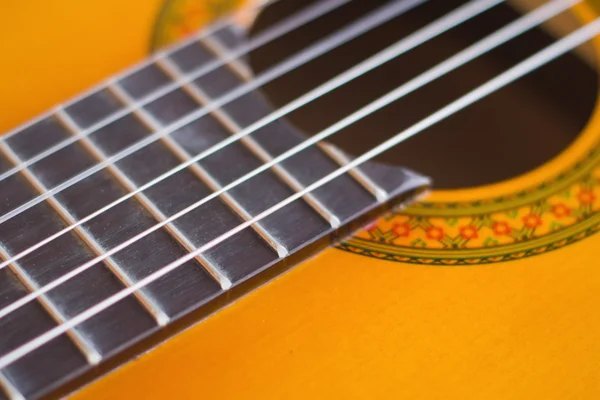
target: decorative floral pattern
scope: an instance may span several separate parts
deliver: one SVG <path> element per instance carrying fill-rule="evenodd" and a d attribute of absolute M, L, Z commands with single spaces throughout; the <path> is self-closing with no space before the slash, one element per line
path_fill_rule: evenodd
<path fill-rule="evenodd" d="M 164 4 L 159 18 L 155 26 L 151 47 L 152 51 L 161 48 L 187 36 L 194 32 L 211 21 L 230 12 L 245 2 L 242 0 L 166 0 Z"/>
<path fill-rule="evenodd" d="M 600 147 L 596 146 L 586 157 L 550 181 L 505 196 L 468 202 L 443 203 L 425 202 L 418 203 L 405 210 L 388 214 L 348 240 L 337 245 L 340 249 L 372 257 L 389 260 L 424 264 L 457 265 L 486 263 L 504 261 L 530 256 L 559 248 L 587 237 L 600 229 Z M 186 36 L 211 20 L 232 10 L 242 4 L 244 0 L 166 0 L 156 25 L 151 50 L 160 48 Z"/>
<path fill-rule="evenodd" d="M 532 255 L 555 249 L 586 237 L 600 229 L 600 151 L 596 147 L 586 158 L 552 180 L 520 192 L 497 198 L 484 199 L 468 203 L 418 203 L 400 212 L 393 212 L 380 219 L 367 230 L 363 230 L 350 239 L 338 245 L 340 249 L 373 257 L 405 262 L 448 265 L 499 262 Z"/>

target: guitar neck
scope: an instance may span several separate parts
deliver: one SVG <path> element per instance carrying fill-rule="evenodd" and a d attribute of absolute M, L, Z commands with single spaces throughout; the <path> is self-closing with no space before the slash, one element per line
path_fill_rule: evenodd
<path fill-rule="evenodd" d="M 192 158 L 229 138 L 273 112 L 259 92 L 249 89 L 235 100 L 217 107 L 217 100 L 252 84 L 253 79 L 245 63 L 223 59 L 244 41 L 229 27 L 180 47 L 35 122 L 5 139 L 0 160 L 0 191 L 8 196 L 0 206 L 0 237 L 2 261 L 10 264 L 0 271 L 0 309 L 15 307 L 30 295 L 49 285 L 54 288 L 0 319 L 0 330 L 12 333 L 1 345 L 0 354 L 7 354 L 38 335 L 78 316 L 81 312 L 186 258 L 175 270 L 105 309 L 3 369 L 5 379 L 26 396 L 38 396 L 73 375 L 79 375 L 186 315 L 193 314 L 196 319 L 226 303 L 273 275 L 324 248 L 335 238 L 361 225 L 391 203 L 405 200 L 428 183 L 428 179 L 401 168 L 369 164 L 341 176 L 204 251 L 190 256 L 215 238 L 224 235 L 344 165 L 348 158 L 332 147 L 310 147 L 224 193 L 223 189 L 302 142 L 305 136 L 280 119 L 196 162 Z M 210 63 L 221 66 L 185 84 L 184 77 Z M 144 99 L 173 82 L 177 87 L 142 106 Z M 63 232 L 47 245 L 21 256 L 57 233 Z M 61 354 L 62 363 L 53 364 L 54 354 Z M 86 298 L 73 303 L 72 298 Z"/>

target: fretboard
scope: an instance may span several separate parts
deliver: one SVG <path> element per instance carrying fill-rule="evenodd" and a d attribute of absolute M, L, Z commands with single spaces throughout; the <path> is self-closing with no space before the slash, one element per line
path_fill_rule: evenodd
<path fill-rule="evenodd" d="M 139 108 L 137 101 L 226 54 L 242 40 L 228 27 L 200 40 L 195 40 L 61 109 L 4 140 L 0 149 L 0 174 L 27 165 L 0 182 L 0 215 L 12 216 L 0 224 L 0 260 L 6 260 L 123 197 L 272 112 L 271 108 L 259 92 L 252 91 L 210 112 L 88 176 L 86 172 L 201 108 L 206 107 L 252 78 L 248 66 L 238 59 L 230 62 Z M 1 378 L 5 390 L 35 398 L 53 389 L 185 315 L 225 297 L 230 289 L 258 278 L 277 265 L 296 263 L 329 243 L 342 228 L 360 220 L 385 203 L 426 186 L 427 179 L 401 168 L 369 164 L 339 177 L 315 191 L 277 211 L 140 290 L 6 367 Z M 161 268 L 324 177 L 348 161 L 347 156 L 331 146 L 312 146 L 175 220 L 6 316 L 0 320 L 0 354 L 5 354 Z M 284 120 L 277 120 L 169 177 L 104 212 L 0 270 L 0 309 L 58 278 L 209 195 L 302 142 L 306 138 Z M 35 157 L 75 137 L 73 143 L 34 162 Z M 96 130 L 103 120 L 121 111 L 125 115 Z"/>

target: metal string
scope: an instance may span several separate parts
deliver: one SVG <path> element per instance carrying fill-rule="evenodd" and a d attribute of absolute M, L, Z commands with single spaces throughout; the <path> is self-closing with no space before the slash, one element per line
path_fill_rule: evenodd
<path fill-rule="evenodd" d="M 72 144 L 112 123 L 138 109 L 170 93 L 185 84 L 211 72 L 231 61 L 243 56 L 256 49 L 330 12 L 351 1 L 352 0 L 329 0 L 309 7 L 287 18 L 253 38 L 248 42 L 235 48 L 224 56 L 194 68 L 193 70 L 184 74 L 180 82 L 174 81 L 158 88 L 131 104 L 111 114 L 76 134 L 65 139 L 25 161 L 0 174 L 1 181 Z M 178 49 L 218 31 L 214 26 L 209 29 L 201 31 L 202 35 L 197 35 L 190 39 L 178 44 L 174 47 L 160 52 L 124 73 L 119 74 L 110 78 L 99 87 L 76 98 L 27 123 L 4 135 L 0 141 L 4 141 L 44 118 L 48 118 L 85 97 L 104 89 L 120 80 L 130 76 L 144 67 L 168 57 Z M 228 24 L 218 24 L 220 28 Z"/>
<path fill-rule="evenodd" d="M 0 319 L 6 315 L 40 295 L 54 288 L 99 262 L 160 228 L 232 188 L 246 181 L 276 164 L 348 126 L 434 80 L 498 46 L 558 14 L 579 1 L 573 0 L 555 0 L 525 15 L 477 42 L 371 103 L 307 140 L 267 163 L 243 176 L 218 191 L 191 205 L 170 217 L 166 220 L 131 238 L 102 255 L 95 258 L 4 308 L 0 310 Z"/>
<path fill-rule="evenodd" d="M 367 30 L 371 29 L 401 13 L 426 0 L 405 0 L 405 1 L 393 3 L 351 24 L 349 28 L 340 31 L 324 40 L 318 42 L 312 46 L 259 75 L 252 80 L 240 86 L 208 104 L 190 113 L 160 130 L 154 132 L 143 139 L 107 158 L 103 161 L 72 177 L 31 200 L 0 216 L 0 223 L 5 222 L 52 196 L 73 185 L 114 163 L 207 114 L 275 79 L 322 54 L 345 43 L 355 37 L 359 36 Z M 472 0 L 484 2 L 493 1 L 497 3 L 504 0 Z M 185 165 L 190 166 L 192 162 L 190 159 Z M 235 136 L 226 139 L 227 144 Z M 3 142 L 0 146 L 6 146 Z"/>
<path fill-rule="evenodd" d="M 220 150 L 228 145 L 319 97 L 352 80 L 388 61 L 408 51 L 429 39 L 444 32 L 471 17 L 500 2 L 502 0 L 489 0 L 470 3 L 469 5 L 462 7 L 421 29 L 346 71 L 261 119 L 236 134 L 193 157 L 189 160 L 168 171 L 135 190 L 90 214 L 80 220 L 75 224 L 71 225 L 26 249 L 4 262 L 0 263 L 0 269 L 23 257 L 71 230 L 83 224 L 106 211 L 198 161 Z"/>
<path fill-rule="evenodd" d="M 219 19 L 209 24 L 187 38 L 167 46 L 161 50 L 151 55 L 147 58 L 136 63 L 94 86 L 78 94 L 55 108 L 42 113 L 9 131 L 2 134 L 0 141 L 7 139 L 20 133 L 31 126 L 53 115 L 56 109 L 62 109 L 78 102 L 84 98 L 94 94 L 108 87 L 112 80 L 125 78 L 135 73 L 159 59 L 169 55 L 188 44 L 201 39 L 214 33 L 228 26 L 234 26 L 238 18 L 243 18 L 244 15 L 253 13 L 268 5 L 276 3 L 281 0 L 265 0 L 257 3 L 250 7 L 231 12 Z M 3 173 L 0 177 L 4 177 Z"/>
<path fill-rule="evenodd" d="M 156 271 L 132 286 L 122 290 L 84 311 L 67 321 L 49 330 L 6 354 L 0 358 L 0 369 L 5 367 L 81 323 L 94 316 L 126 297 L 172 271 L 191 259 L 215 246 L 244 229 L 257 222 L 310 192 L 315 190 L 339 176 L 384 152 L 433 125 L 489 95 L 576 47 L 591 39 L 600 33 L 600 18 L 598 18 L 535 54 L 456 100 L 412 126 L 380 144 L 349 163 L 308 186 L 304 189 L 209 242 L 190 253 Z"/>
<path fill-rule="evenodd" d="M 524 16 L 476 43 L 396 89 L 385 96 L 342 120 L 304 142 L 282 154 L 269 162 L 243 176 L 226 186 L 175 214 L 166 220 L 123 242 L 106 253 L 93 259 L 52 282 L 0 310 L 0 318 L 39 295 L 48 291 L 89 268 L 97 263 L 157 230 L 176 219 L 269 168 L 315 143 L 328 137 L 349 125 L 405 95 L 423 86 L 440 76 L 456 68 L 483 53 L 501 44 L 532 27 L 548 19 L 569 7 L 573 1 L 565 0 L 556 0 Z"/>

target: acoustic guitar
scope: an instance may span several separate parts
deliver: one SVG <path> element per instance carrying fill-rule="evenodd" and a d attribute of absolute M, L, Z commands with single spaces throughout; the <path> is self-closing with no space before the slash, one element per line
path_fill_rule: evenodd
<path fill-rule="evenodd" d="M 0 150 L 0 399 L 230 398 L 593 399 L 600 397 L 600 158 L 600 114 L 597 110 L 600 19 L 596 2 L 583 0 L 506 1 L 500 0 L 284 0 L 246 2 L 219 0 L 86 1 L 3 3 L 0 49 L 4 56 Z"/>

